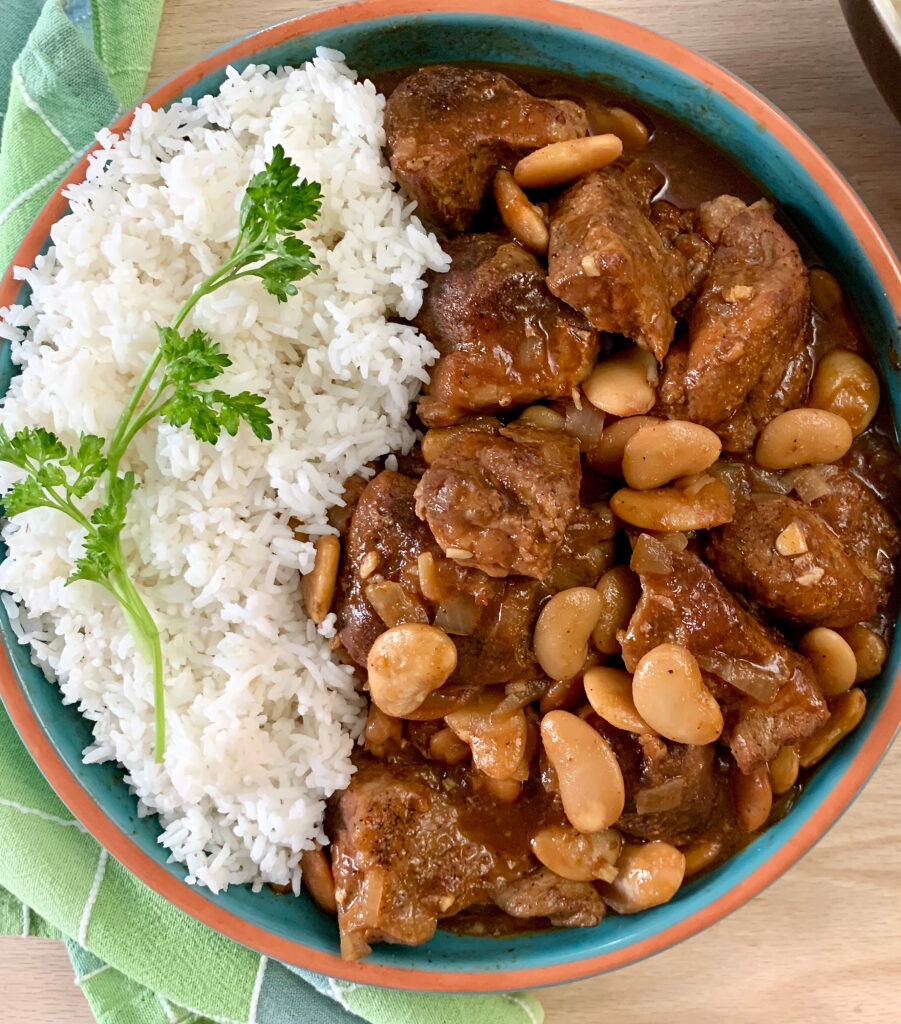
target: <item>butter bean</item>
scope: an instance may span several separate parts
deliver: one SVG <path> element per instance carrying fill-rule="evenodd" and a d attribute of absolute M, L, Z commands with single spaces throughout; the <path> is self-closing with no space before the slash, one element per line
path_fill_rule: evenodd
<path fill-rule="evenodd" d="M 313 569 L 301 580 L 301 589 L 308 615 L 318 626 L 329 613 L 335 590 L 341 552 L 340 540 L 335 535 L 323 535 L 317 540 Z"/>
<path fill-rule="evenodd" d="M 610 827 L 622 814 L 625 802 L 625 791 L 621 768 L 612 750 L 596 730 L 578 716 L 562 710 L 556 710 L 545 715 L 541 722 L 540 732 L 545 753 L 555 772 L 564 811 L 571 824 L 580 832 L 593 833 Z"/>
<path fill-rule="evenodd" d="M 530 201 L 508 170 L 501 169 L 497 172 L 494 182 L 494 196 L 501 219 L 512 235 L 527 250 L 538 255 L 547 254 L 549 239 L 548 227 L 540 211 Z"/>
<path fill-rule="evenodd" d="M 836 349 L 824 356 L 818 363 L 811 385 L 810 406 L 834 413 L 847 421 L 855 437 L 867 428 L 877 412 L 880 400 L 880 385 L 875 371 L 862 357 L 848 350 Z"/>
<path fill-rule="evenodd" d="M 593 447 L 588 454 L 589 461 L 594 468 L 607 476 L 618 477 L 623 475 L 622 464 L 626 445 L 637 432 L 648 425 L 665 422 L 658 417 L 642 415 L 632 415 L 606 424 L 600 439 Z"/>
<path fill-rule="evenodd" d="M 533 640 L 535 656 L 544 672 L 553 680 L 566 679 L 578 674 L 585 661 L 588 650 L 588 641 L 597 622 L 601 611 L 601 597 L 595 589 L 590 587 L 574 587 L 556 593 L 543 607 L 536 623 Z"/>
<path fill-rule="evenodd" d="M 629 487 L 639 489 L 657 488 L 678 478 L 703 472 L 719 458 L 722 446 L 719 438 L 713 431 L 699 424 L 682 420 L 666 420 L 635 432 L 625 446 L 622 464 L 623 475 Z"/>
<path fill-rule="evenodd" d="M 610 507 L 619 518 L 630 525 L 660 533 L 676 533 L 700 529 L 707 529 L 731 521 L 734 514 L 734 504 L 728 487 L 719 479 L 703 476 L 682 478 L 671 486 L 646 490 L 623 488 L 614 493 L 610 500 Z"/>
<path fill-rule="evenodd" d="M 797 744 L 783 747 L 778 754 L 769 765 L 769 771 L 772 790 L 775 795 L 781 795 L 789 790 L 796 783 L 800 768 L 799 749 Z"/>
<path fill-rule="evenodd" d="M 746 774 L 733 764 L 731 774 L 733 800 L 739 824 L 746 832 L 754 832 L 762 828 L 768 819 L 772 808 L 772 788 L 767 767 L 763 765 Z"/>
<path fill-rule="evenodd" d="M 856 687 L 838 697 L 832 706 L 832 712 L 828 721 L 815 733 L 802 742 L 800 748 L 800 765 L 804 768 L 811 767 L 820 761 L 843 739 L 857 726 L 862 719 L 866 709 L 866 697 L 860 689 Z"/>
<path fill-rule="evenodd" d="M 531 848 L 538 860 L 557 875 L 574 881 L 613 880 L 618 872 L 615 866 L 623 845 L 621 835 L 611 828 L 587 834 L 565 826 L 553 825 L 541 829 L 530 839 Z"/>
<path fill-rule="evenodd" d="M 620 417 L 628 417 L 649 412 L 655 403 L 658 378 L 658 368 L 656 359 L 653 354 L 633 345 L 611 356 L 601 359 L 583 385 L 583 392 L 591 404 L 607 413 Z"/>
<path fill-rule="evenodd" d="M 714 839 L 702 839 L 681 848 L 683 854 L 685 858 L 685 877 L 692 877 L 716 861 L 722 850 L 722 842 Z"/>
<path fill-rule="evenodd" d="M 867 681 L 879 675 L 883 668 L 888 654 L 887 646 L 883 640 L 876 632 L 862 625 L 855 625 L 838 631 L 851 647 L 856 659 L 857 664 L 856 683 Z"/>
<path fill-rule="evenodd" d="M 621 648 L 616 634 L 621 630 L 626 629 L 641 595 L 641 587 L 638 577 L 628 566 L 620 565 L 612 568 L 603 574 L 597 584 L 596 589 L 601 598 L 601 608 L 598 621 L 592 633 L 592 639 L 599 652 L 606 655 L 618 654 Z"/>
<path fill-rule="evenodd" d="M 654 731 L 637 711 L 632 694 L 632 678 L 628 672 L 612 667 L 600 666 L 589 669 L 585 674 L 583 682 L 586 696 L 596 714 L 616 728 L 635 733 L 653 733 Z"/>
<path fill-rule="evenodd" d="M 854 436 L 847 420 L 832 412 L 815 408 L 801 408 L 787 411 L 777 416 L 762 429 L 755 450 L 755 459 L 762 468 L 771 470 L 790 469 L 805 465 L 832 463 L 844 456 L 851 446 Z"/>
<path fill-rule="evenodd" d="M 661 841 L 654 841 L 642 844 L 625 843 L 618 862 L 618 874 L 613 882 L 600 887 L 601 894 L 608 905 L 619 914 L 633 914 L 670 901 L 680 887 L 685 875 L 685 856 L 681 851 L 669 844 Z"/>
<path fill-rule="evenodd" d="M 723 731 L 723 717 L 717 702 L 704 684 L 698 663 L 686 648 L 672 643 L 664 643 L 654 648 L 640 659 L 633 675 L 633 697 L 637 711 L 648 724 L 663 736 L 676 742 L 699 745 L 715 742 Z"/>
<path fill-rule="evenodd" d="M 857 660 L 851 646 L 837 631 L 824 627 L 816 627 L 803 635 L 798 644 L 799 650 L 810 662 L 819 683 L 826 697 L 834 697 L 849 690 L 855 683 L 858 669 Z"/>
<path fill-rule="evenodd" d="M 424 623 L 412 622 L 391 627 L 377 637 L 371 648 L 367 659 L 368 681 L 372 700 L 387 715 L 402 717 L 416 710 L 431 693 L 441 687 L 456 668 L 457 652 L 453 641 L 439 628 Z"/>
<path fill-rule="evenodd" d="M 545 189 L 568 183 L 591 171 L 600 169 L 615 161 L 622 154 L 623 144 L 620 138 L 610 133 L 552 143 L 536 150 L 519 160 L 514 169 L 513 176 L 517 184 L 524 188 Z"/>

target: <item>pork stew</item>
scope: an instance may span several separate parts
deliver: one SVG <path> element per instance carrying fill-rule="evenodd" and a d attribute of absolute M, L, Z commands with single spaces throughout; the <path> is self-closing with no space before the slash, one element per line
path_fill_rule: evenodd
<path fill-rule="evenodd" d="M 385 110 L 389 158 L 401 187 L 444 240 L 452 267 L 429 282 L 417 323 L 439 354 L 413 414 L 422 443 L 353 481 L 305 588 L 311 617 L 329 627 L 372 703 L 354 778 L 329 807 L 329 852 L 310 855 L 304 877 L 319 903 L 336 911 L 344 957 L 363 957 L 374 942 L 421 943 L 440 926 L 477 934 L 598 925 L 606 913 L 636 913 L 671 899 L 686 879 L 723 861 L 788 810 L 806 774 L 862 719 L 866 684 L 885 663 L 899 531 L 893 512 L 895 455 L 879 412 L 879 380 L 838 281 L 801 248 L 779 214 L 726 160 L 653 112 L 621 106 L 587 86 L 557 79 L 480 68 L 428 67 L 394 83 Z"/>

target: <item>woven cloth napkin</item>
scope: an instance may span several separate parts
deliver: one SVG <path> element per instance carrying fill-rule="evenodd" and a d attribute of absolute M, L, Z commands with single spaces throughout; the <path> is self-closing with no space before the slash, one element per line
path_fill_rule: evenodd
<path fill-rule="evenodd" d="M 531 995 L 445 996 L 383 990 L 329 979 L 273 961 L 216 933 L 164 901 L 116 861 L 77 822 L 43 779 L 0 705 L 0 934 L 59 938 L 66 942 L 77 980 L 100 1024 L 336 1024 L 363 1019 L 378 1024 L 541 1024 L 544 1012 Z M 54 188 L 91 144 L 94 133 L 136 102 L 144 89 L 162 6 L 161 0 L 0 0 L 0 274 L 6 268 L 21 238 Z"/>

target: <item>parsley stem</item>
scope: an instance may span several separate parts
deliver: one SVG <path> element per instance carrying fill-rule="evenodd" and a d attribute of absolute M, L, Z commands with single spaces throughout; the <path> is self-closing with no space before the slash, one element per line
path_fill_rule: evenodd
<path fill-rule="evenodd" d="M 121 547 L 117 544 L 117 564 L 112 575 L 116 584 L 113 592 L 120 603 L 137 646 L 144 657 L 152 664 L 155 722 L 155 762 L 162 763 L 165 746 L 165 704 L 162 647 L 158 628 L 150 612 L 126 569 Z"/>
<path fill-rule="evenodd" d="M 159 345 L 143 372 L 127 404 L 123 409 L 108 447 L 107 481 L 115 479 L 122 456 L 135 435 L 152 417 L 142 418 L 140 426 L 132 428 L 132 421 L 144 395 L 163 358 L 162 349 Z M 248 255 L 241 247 L 243 235 L 239 239 L 229 258 L 219 269 L 194 289 L 170 323 L 171 328 L 178 330 L 199 300 L 234 279 L 234 270 L 247 261 Z"/>

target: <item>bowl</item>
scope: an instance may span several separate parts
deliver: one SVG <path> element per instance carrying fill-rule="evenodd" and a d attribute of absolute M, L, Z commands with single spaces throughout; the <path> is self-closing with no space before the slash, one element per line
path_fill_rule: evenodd
<path fill-rule="evenodd" d="M 487 991 L 564 982 L 625 965 L 684 939 L 744 903 L 794 863 L 830 826 L 854 798 L 887 749 L 901 719 L 901 688 L 894 685 L 901 661 L 901 644 L 894 647 L 883 677 L 868 685 L 869 708 L 862 724 L 815 772 L 790 813 L 722 867 L 684 886 L 671 903 L 633 917 L 610 917 L 595 929 L 556 931 L 495 940 L 440 934 L 421 947 L 381 946 L 360 963 L 340 960 L 335 924 L 310 902 L 236 886 L 220 895 L 186 885 L 181 867 L 167 863 L 155 817 L 141 819 L 115 765 L 82 765 L 81 752 L 91 739 L 89 726 L 30 662 L 28 650 L 15 643 L 6 616 L 0 610 L 0 628 L 5 656 L 0 659 L 0 693 L 26 745 L 56 791 L 94 836 L 141 879 L 173 903 L 215 929 L 272 957 L 340 978 L 386 986 L 435 991 Z M 609 16 L 546 0 L 366 0 L 308 15 L 265 30 L 222 49 L 179 74 L 147 97 L 152 106 L 212 91 L 224 81 L 226 65 L 297 63 L 311 56 L 317 44 L 339 49 L 364 73 L 424 63 L 473 59 L 549 68 L 597 81 L 673 116 L 733 156 L 836 271 L 875 344 L 896 419 L 901 401 L 899 320 L 901 316 L 901 271 L 883 236 L 847 183 L 803 134 L 753 90 L 712 63 L 655 34 Z M 67 210 L 59 192 L 48 203 L 17 253 L 16 262 L 29 266 L 47 242 L 49 227 Z M 26 299 L 9 271 L 0 285 L 0 306 Z M 6 389 L 11 372 L 8 352 L 2 354 L 0 393 Z M 79 180 L 86 167 L 83 159 L 67 180 Z M 121 131 L 131 122 L 129 113 L 113 127 Z"/>
<path fill-rule="evenodd" d="M 840 0 L 844 15 L 859 52 L 871 76 L 897 118 L 901 121 L 901 4 L 896 0 Z"/>

